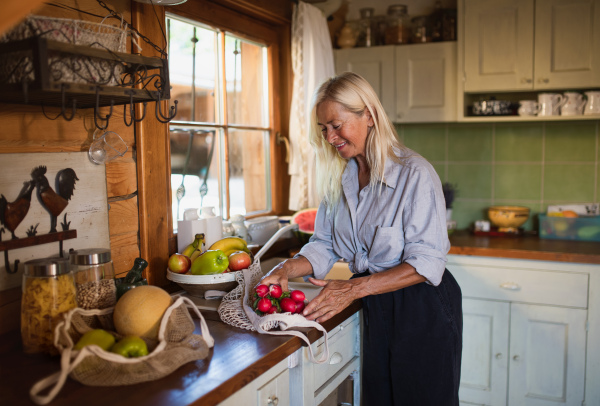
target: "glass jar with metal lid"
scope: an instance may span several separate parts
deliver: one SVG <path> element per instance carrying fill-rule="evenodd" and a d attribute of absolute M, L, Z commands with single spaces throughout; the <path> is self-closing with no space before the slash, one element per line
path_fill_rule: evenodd
<path fill-rule="evenodd" d="M 53 355 L 58 354 L 58 350 L 53 346 L 54 331 L 57 324 L 63 320 L 63 314 L 76 307 L 76 290 L 73 275 L 70 269 L 69 260 L 65 258 L 47 258 L 28 261 L 24 264 L 22 290 L 21 315 L 21 333 L 24 352 L 29 353 L 47 353 Z"/>
<path fill-rule="evenodd" d="M 410 35 L 410 23 L 407 11 L 407 5 L 397 4 L 395 5 L 389 5 L 387 12 L 385 41 L 386 45 L 403 44 L 409 43 Z"/>
<path fill-rule="evenodd" d="M 112 263 L 110 250 L 106 249 L 91 248 L 91 249 L 70 250 L 70 262 L 74 277 L 77 290 L 77 299 L 78 307 L 85 309 L 102 309 L 116 305 L 116 289 L 114 277 L 114 268 Z"/>

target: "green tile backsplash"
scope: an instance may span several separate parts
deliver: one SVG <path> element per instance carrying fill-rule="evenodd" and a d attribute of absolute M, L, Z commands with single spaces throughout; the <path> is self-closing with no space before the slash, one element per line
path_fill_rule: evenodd
<path fill-rule="evenodd" d="M 532 214 L 524 227 L 527 231 L 537 229 L 537 214 L 545 211 L 548 205 L 555 204 L 596 202 L 600 201 L 600 120 L 588 121 L 563 121 L 559 122 L 467 124 L 463 123 L 435 124 L 397 124 L 397 131 L 402 142 L 429 160 L 437 171 L 442 181 L 455 184 L 458 190 L 453 207 L 452 218 L 457 221 L 457 228 L 462 229 L 471 227 L 474 221 L 487 218 L 487 208 L 493 205 L 516 205 L 530 207 Z"/>

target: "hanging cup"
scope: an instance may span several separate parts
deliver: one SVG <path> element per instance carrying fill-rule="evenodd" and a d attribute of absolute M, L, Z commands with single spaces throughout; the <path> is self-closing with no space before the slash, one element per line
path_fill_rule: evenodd
<path fill-rule="evenodd" d="M 116 133 L 112 131 L 107 131 L 99 137 L 97 139 L 94 132 L 94 140 L 90 146 L 88 153 L 90 161 L 98 165 L 105 164 L 116 158 L 121 157 L 128 151 L 128 147 L 121 137 Z"/>

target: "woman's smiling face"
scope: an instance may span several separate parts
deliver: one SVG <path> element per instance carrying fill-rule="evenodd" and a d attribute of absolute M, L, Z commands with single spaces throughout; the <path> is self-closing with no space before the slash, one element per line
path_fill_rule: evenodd
<path fill-rule="evenodd" d="M 358 157 L 366 158 L 366 144 L 367 136 L 374 123 L 369 111 L 365 109 L 364 114 L 360 116 L 348 110 L 340 104 L 334 101 L 326 100 L 317 106 L 317 120 L 325 140 L 336 149 L 342 158 L 347 159 Z"/>

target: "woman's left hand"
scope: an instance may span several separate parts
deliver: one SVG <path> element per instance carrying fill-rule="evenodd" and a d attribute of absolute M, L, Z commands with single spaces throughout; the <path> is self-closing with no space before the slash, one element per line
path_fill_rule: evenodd
<path fill-rule="evenodd" d="M 312 278 L 308 278 L 312 284 L 323 288 L 319 294 L 312 300 L 308 303 L 303 311 L 303 315 L 309 320 L 314 320 L 321 323 L 331 318 L 335 315 L 339 313 L 348 306 L 360 296 L 356 295 L 355 282 L 348 280 L 323 280 Z"/>

